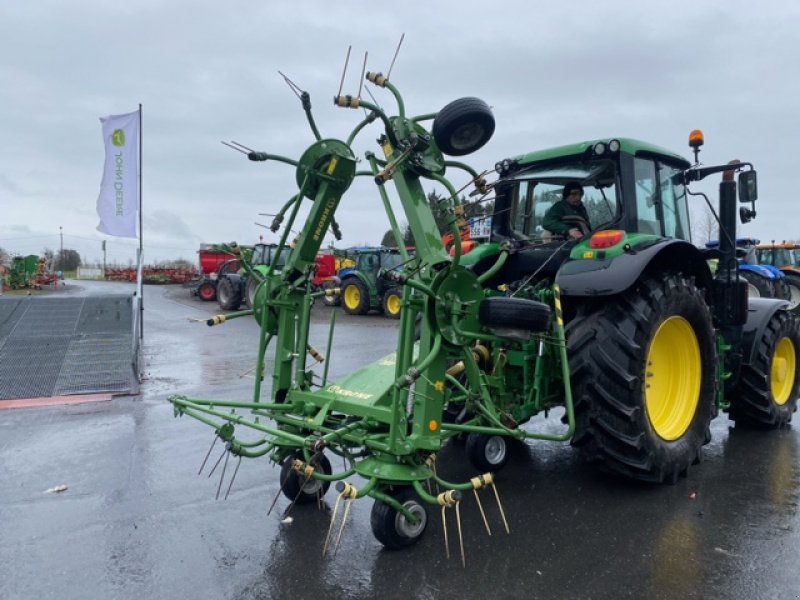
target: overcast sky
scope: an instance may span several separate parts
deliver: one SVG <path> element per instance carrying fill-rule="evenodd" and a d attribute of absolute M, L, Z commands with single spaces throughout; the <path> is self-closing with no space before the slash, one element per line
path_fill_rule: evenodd
<path fill-rule="evenodd" d="M 104 154 L 99 117 L 143 109 L 143 203 L 145 259 L 149 262 L 179 258 L 196 261 L 199 243 L 277 241 L 277 236 L 259 226 L 296 192 L 294 168 L 277 162 L 253 163 L 219 142 L 232 139 L 254 148 L 296 158 L 314 140 L 298 101 L 277 71 L 310 93 L 321 135 L 345 139 L 364 113 L 333 107 L 348 46 L 353 50 L 343 92 L 356 95 L 365 51 L 368 70 L 387 72 L 401 35 L 406 34 L 390 78 L 403 94 L 408 115 L 435 112 L 451 100 L 465 96 L 481 96 L 493 109 L 498 129 L 482 151 L 463 159 L 478 170 L 490 169 L 498 159 L 554 145 L 604 137 L 636 137 L 689 156 L 687 140 L 690 129 L 702 128 L 707 140 L 700 159 L 708 165 L 736 158 L 753 162 L 759 173 L 758 218 L 740 231 L 763 239 L 800 239 L 794 164 L 800 139 L 800 4 L 705 0 L 661 2 L 473 2 L 259 2 L 58 0 L 4 1 L 0 7 L 0 247 L 19 255 L 59 249 L 61 227 L 64 247 L 78 250 L 86 262 L 101 259 L 100 240 L 108 239 L 108 260 L 127 263 L 139 242 L 100 235 L 95 207 L 101 178 Z M 339 246 L 379 242 L 388 225 L 373 183 L 361 177 L 343 199 L 336 217 L 345 236 Z M 376 124 L 355 142 L 357 156 L 378 149 Z M 394 115 L 390 93 L 371 87 L 377 101 Z M 457 188 L 466 182 L 458 171 L 453 178 Z M 715 193 L 716 182 L 698 189 Z"/>

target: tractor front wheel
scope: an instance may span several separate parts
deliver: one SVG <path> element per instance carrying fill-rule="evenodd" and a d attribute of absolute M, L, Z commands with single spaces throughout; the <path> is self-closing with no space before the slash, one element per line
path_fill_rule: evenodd
<path fill-rule="evenodd" d="M 797 407 L 798 391 L 800 387 L 800 378 L 798 374 L 798 358 L 797 354 L 800 349 L 800 332 L 794 319 L 787 311 L 779 310 L 770 319 L 754 349 L 754 356 L 751 364 L 743 366 L 740 378 L 732 392 L 730 408 L 730 418 L 739 424 L 761 428 L 777 428 L 789 423 Z"/>
<path fill-rule="evenodd" d="M 280 479 L 282 492 L 289 499 L 297 504 L 305 504 L 313 502 L 319 497 L 324 496 L 330 485 L 330 481 L 323 481 L 312 477 L 308 478 L 294 469 L 293 464 L 296 459 L 303 460 L 302 453 L 291 455 L 284 460 L 281 466 Z M 331 465 L 327 457 L 322 452 L 311 456 L 310 465 L 316 470 L 328 476 L 332 473 Z"/>
<path fill-rule="evenodd" d="M 402 291 L 398 288 L 391 288 L 385 292 L 382 303 L 383 307 L 384 315 L 393 319 L 399 319 L 402 305 Z"/>
<path fill-rule="evenodd" d="M 370 522 L 373 534 L 378 541 L 388 550 L 398 550 L 416 543 L 423 535 L 428 522 L 428 516 L 427 509 L 412 487 L 403 487 L 392 494 L 393 498 L 415 518 L 414 523 L 404 514 L 390 505 L 380 500 L 375 500 L 371 511 Z"/>
<path fill-rule="evenodd" d="M 343 284 L 341 290 L 342 302 L 345 312 L 354 315 L 361 315 L 366 314 L 369 310 L 370 304 L 368 291 L 363 283 L 357 279 L 351 279 Z"/>
<path fill-rule="evenodd" d="M 200 285 L 197 291 L 198 296 L 204 301 L 213 301 L 216 297 L 217 293 L 215 285 L 211 282 L 207 281 Z"/>
<path fill-rule="evenodd" d="M 659 276 L 642 279 L 624 294 L 601 305 L 601 310 L 581 310 L 568 326 L 568 345 L 576 427 L 572 442 L 590 462 L 596 462 L 602 469 L 638 480 L 672 483 L 699 459 L 702 446 L 710 441 L 710 422 L 716 411 L 717 373 L 717 351 L 711 315 L 702 293 L 689 278 L 677 273 L 665 273 Z"/>

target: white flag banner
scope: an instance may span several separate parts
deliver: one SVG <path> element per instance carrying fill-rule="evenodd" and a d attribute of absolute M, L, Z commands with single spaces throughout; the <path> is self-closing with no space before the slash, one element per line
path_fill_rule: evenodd
<path fill-rule="evenodd" d="M 137 237 L 136 226 L 139 197 L 139 142 L 140 112 L 136 111 L 128 114 L 112 115 L 101 119 L 105 151 L 104 169 L 100 192 L 97 202 L 97 210 L 100 221 L 96 230 L 109 235 L 123 237 Z"/>

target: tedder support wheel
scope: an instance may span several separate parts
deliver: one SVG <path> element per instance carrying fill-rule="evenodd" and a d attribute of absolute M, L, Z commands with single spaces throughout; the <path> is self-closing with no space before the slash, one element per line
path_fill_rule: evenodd
<path fill-rule="evenodd" d="M 351 279 L 344 283 L 341 289 L 342 304 L 346 313 L 356 315 L 362 315 L 367 313 L 370 307 L 369 294 L 364 284 L 359 279 Z"/>
<path fill-rule="evenodd" d="M 237 310 L 241 304 L 242 299 L 240 289 L 234 289 L 233 284 L 229 278 L 225 277 L 219 280 L 217 286 L 217 292 L 218 302 L 221 308 L 225 310 Z"/>
<path fill-rule="evenodd" d="M 568 348 L 576 422 L 576 429 L 572 442 L 590 462 L 596 462 L 602 469 L 638 480 L 672 483 L 699 459 L 702 446 L 710 441 L 710 422 L 715 413 L 717 384 L 717 351 L 711 315 L 701 292 L 690 279 L 680 274 L 668 272 L 641 280 L 623 294 L 603 303 L 593 310 L 582 309 L 568 326 Z"/>
<path fill-rule="evenodd" d="M 746 271 L 740 270 L 739 274 L 748 282 L 748 296 L 751 297 L 771 298 L 775 297 L 775 289 L 773 283 L 766 277 L 752 271 Z"/>
<path fill-rule="evenodd" d="M 286 458 L 281 465 L 280 480 L 281 489 L 286 497 L 297 504 L 306 504 L 316 501 L 317 497 L 325 494 L 329 488 L 330 482 L 312 478 L 306 479 L 304 475 L 291 468 L 295 459 L 303 459 L 303 454 L 293 454 Z M 328 459 L 324 454 L 318 453 L 313 456 L 310 462 L 315 469 L 327 475 L 332 473 L 331 465 Z"/>
<path fill-rule="evenodd" d="M 740 378 L 731 394 L 730 418 L 739 424 L 762 428 L 777 428 L 790 422 L 792 415 L 796 410 L 800 383 L 798 372 L 798 351 L 800 351 L 800 332 L 794 318 L 787 311 L 779 310 L 769 320 L 761 336 L 755 343 L 754 356 L 751 364 L 743 366 Z"/>
<path fill-rule="evenodd" d="M 391 288 L 385 292 L 382 303 L 383 307 L 384 315 L 390 318 L 399 319 L 401 310 L 402 294 L 401 290 L 398 288 Z"/>
<path fill-rule="evenodd" d="M 479 307 L 478 317 L 481 324 L 485 326 L 501 330 L 521 330 L 531 332 L 545 331 L 549 329 L 551 311 L 549 305 L 530 299 L 498 296 L 483 299 Z"/>
<path fill-rule="evenodd" d="M 800 276 L 794 275 L 786 275 L 785 278 L 790 291 L 790 297 L 787 299 L 790 305 L 789 310 L 796 314 L 800 314 Z"/>
<path fill-rule="evenodd" d="M 461 156 L 472 153 L 482 147 L 491 137 L 495 129 L 495 120 L 490 108 L 482 99 L 471 97 L 456 100 L 448 104 L 440 110 L 434 120 L 432 131 L 437 146 L 443 153 L 452 156 Z"/>
<path fill-rule="evenodd" d="M 215 285 L 208 281 L 201 284 L 198 289 L 198 296 L 204 301 L 211 301 L 215 300 L 217 293 Z"/>
<path fill-rule="evenodd" d="M 417 519 L 413 522 L 390 505 L 380 500 L 375 500 L 371 511 L 370 522 L 373 534 L 378 541 L 388 550 L 398 550 L 416 543 L 423 535 L 428 522 L 428 515 L 426 507 L 412 488 L 408 486 L 396 489 L 391 495 Z"/>
<path fill-rule="evenodd" d="M 502 469 L 508 462 L 510 451 L 510 447 L 507 438 L 501 436 L 476 433 L 470 433 L 467 437 L 466 446 L 465 450 L 468 458 L 474 467 L 482 473 L 489 472 L 496 472 Z"/>

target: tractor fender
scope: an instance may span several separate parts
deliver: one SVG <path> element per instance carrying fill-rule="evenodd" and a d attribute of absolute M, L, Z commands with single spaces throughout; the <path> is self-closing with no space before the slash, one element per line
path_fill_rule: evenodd
<path fill-rule="evenodd" d="M 741 271 L 750 271 L 758 274 L 768 279 L 774 280 L 775 279 L 779 279 L 782 275 L 778 268 L 767 265 L 762 265 L 740 264 L 738 269 Z"/>
<path fill-rule="evenodd" d="M 340 284 L 342 287 L 350 280 L 355 278 L 361 281 L 367 289 L 371 291 L 374 289 L 374 285 L 370 282 L 368 278 L 361 273 L 361 272 L 357 270 L 353 270 L 340 277 Z"/>
<path fill-rule="evenodd" d="M 757 340 L 759 340 L 763 334 L 768 322 L 777 311 L 783 309 L 788 309 L 789 305 L 788 301 L 769 298 L 751 298 L 748 302 L 748 308 L 747 319 L 743 327 L 742 334 L 742 362 L 747 365 L 752 364 Z"/>
<path fill-rule="evenodd" d="M 698 287 L 709 289 L 712 283 L 712 276 L 704 255 L 698 248 L 683 240 L 667 239 L 658 239 L 632 248 L 620 255 L 609 259 L 604 258 L 602 252 L 594 251 L 592 257 L 585 260 L 575 259 L 564 262 L 555 277 L 555 283 L 560 285 L 562 295 L 583 297 L 590 296 L 609 296 L 623 292 L 632 286 L 645 271 L 660 272 L 679 269 L 687 275 L 694 277 Z"/>

